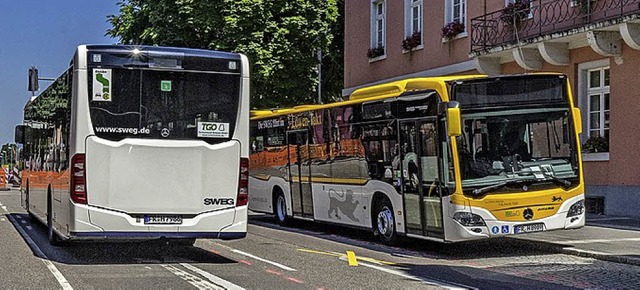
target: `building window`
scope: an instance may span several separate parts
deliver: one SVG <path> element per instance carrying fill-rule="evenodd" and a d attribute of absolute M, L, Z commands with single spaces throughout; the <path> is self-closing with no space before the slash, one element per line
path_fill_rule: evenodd
<path fill-rule="evenodd" d="M 371 33 L 372 31 L 371 40 L 371 48 L 384 48 L 386 39 L 385 31 L 386 27 L 386 12 L 385 1 L 373 1 L 372 4 L 372 18 Z"/>
<path fill-rule="evenodd" d="M 414 33 L 422 31 L 423 19 L 423 8 L 422 4 L 423 0 L 405 0 L 405 36 L 410 36 Z"/>
<path fill-rule="evenodd" d="M 580 74 L 578 83 L 579 87 L 579 103 L 582 114 L 584 132 L 581 137 L 582 148 L 584 153 L 606 153 L 608 156 L 610 139 L 610 69 L 608 59 L 580 64 L 579 67 Z M 606 155 L 603 160 L 609 160 Z"/>
<path fill-rule="evenodd" d="M 466 4 L 467 0 L 445 0 L 445 25 L 454 22 L 458 22 L 464 25 L 466 31 L 467 24 L 466 21 Z"/>
<path fill-rule="evenodd" d="M 588 138 L 603 137 L 608 144 L 609 141 L 609 129 L 610 111 L 609 100 L 610 96 L 609 77 L 609 67 L 602 67 L 588 70 L 587 89 L 588 123 Z"/>

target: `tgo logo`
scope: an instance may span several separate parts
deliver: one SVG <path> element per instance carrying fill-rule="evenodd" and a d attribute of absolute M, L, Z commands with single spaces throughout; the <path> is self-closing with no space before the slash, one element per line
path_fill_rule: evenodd
<path fill-rule="evenodd" d="M 217 124 L 219 123 L 203 123 L 205 122 L 201 123 L 200 122 L 201 128 L 204 131 L 225 131 L 225 126 L 223 123 Z"/>
<path fill-rule="evenodd" d="M 204 201 L 204 205 L 234 205 L 235 202 L 233 198 L 205 198 Z"/>
<path fill-rule="evenodd" d="M 205 122 L 198 122 L 198 130 L 197 135 L 198 137 L 221 138 L 229 138 L 229 123 Z"/>

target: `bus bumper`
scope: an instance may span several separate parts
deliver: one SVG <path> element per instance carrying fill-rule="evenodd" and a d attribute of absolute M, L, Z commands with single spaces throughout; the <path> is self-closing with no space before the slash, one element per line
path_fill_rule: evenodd
<path fill-rule="evenodd" d="M 540 232 L 567 229 L 576 229 L 584 227 L 586 219 L 584 211 L 578 215 L 567 217 L 570 206 L 584 199 L 584 195 L 580 195 L 570 199 L 563 203 L 557 213 L 552 216 L 541 219 L 526 221 L 502 221 L 498 220 L 487 210 L 480 208 L 471 208 L 471 212 L 480 215 L 485 221 L 486 226 L 464 226 L 452 219 L 445 219 L 446 234 L 445 240 L 449 242 L 453 242 L 477 239 L 518 235 L 524 234 L 529 232 L 521 230 L 523 225 L 543 224 L 541 228 L 535 228 L 531 232 Z"/>
<path fill-rule="evenodd" d="M 143 218 L 122 213 L 89 206 L 75 204 L 75 223 L 69 233 L 68 239 L 72 240 L 93 239 L 145 239 L 168 238 L 202 238 L 227 240 L 245 238 L 247 229 L 247 206 L 232 208 L 199 214 L 189 218 L 183 217 L 181 225 L 153 225 L 145 224 Z M 79 219 L 82 215 L 85 219 Z"/>

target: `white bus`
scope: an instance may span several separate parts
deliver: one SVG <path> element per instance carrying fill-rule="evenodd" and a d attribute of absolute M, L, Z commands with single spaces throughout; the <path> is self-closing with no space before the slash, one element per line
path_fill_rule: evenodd
<path fill-rule="evenodd" d="M 68 69 L 47 88 L 27 103 L 24 109 L 24 124 L 16 126 L 16 142 L 22 145 L 21 161 L 22 173 L 22 202 L 30 217 L 48 226 L 48 240 L 54 245 L 68 240 L 162 238 L 177 244 L 193 244 L 196 238 L 238 239 L 246 236 L 247 226 L 249 131 L 249 69 L 247 57 L 241 54 L 196 49 L 119 45 L 80 45 L 77 49 Z"/>

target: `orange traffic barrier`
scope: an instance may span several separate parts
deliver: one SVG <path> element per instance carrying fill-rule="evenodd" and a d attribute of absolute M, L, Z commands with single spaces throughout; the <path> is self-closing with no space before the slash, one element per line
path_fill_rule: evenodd
<path fill-rule="evenodd" d="M 7 190 L 7 175 L 5 171 L 4 170 L 0 170 L 1 171 L 0 176 L 0 190 Z"/>

